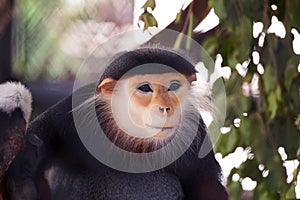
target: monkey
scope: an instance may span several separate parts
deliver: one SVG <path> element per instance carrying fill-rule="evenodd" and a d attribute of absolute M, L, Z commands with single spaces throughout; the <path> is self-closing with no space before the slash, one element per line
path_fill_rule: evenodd
<path fill-rule="evenodd" d="M 31 106 L 32 98 L 30 93 L 21 83 L 11 82 L 8 82 L 0 84 L 0 147 L 0 200 L 4 199 L 4 189 L 3 180 L 6 172 L 11 163 L 15 157 L 25 144 L 25 140 L 26 124 L 28 123 L 31 112 Z"/>
<path fill-rule="evenodd" d="M 202 118 L 197 104 L 205 103 L 194 89 L 194 83 L 197 79 L 195 66 L 179 51 L 155 47 L 144 47 L 136 50 L 123 52 L 115 56 L 99 78 L 99 82 L 85 86 L 59 102 L 34 119 L 29 125 L 26 134 L 37 136 L 43 144 L 38 145 L 28 140 L 7 171 L 5 178 L 5 186 L 10 199 L 140 199 L 228 199 L 227 191 L 221 182 L 222 176 L 220 167 L 215 158 L 211 143 L 208 145 L 210 149 L 207 155 L 201 158 L 198 154 L 208 132 Z M 81 98 L 73 100 L 76 96 Z M 97 151 L 97 156 L 92 152 Z M 109 159 L 103 160 L 103 156 Z"/>

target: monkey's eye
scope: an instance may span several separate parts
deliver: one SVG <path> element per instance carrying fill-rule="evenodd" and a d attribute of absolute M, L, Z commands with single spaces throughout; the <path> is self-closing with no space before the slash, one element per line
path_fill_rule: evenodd
<path fill-rule="evenodd" d="M 143 83 L 143 84 L 137 87 L 137 89 L 139 92 L 146 93 L 153 92 L 153 91 L 150 85 L 148 84 L 150 83 Z"/>
<path fill-rule="evenodd" d="M 178 90 L 181 86 L 181 83 L 178 81 L 172 81 L 170 84 L 169 89 L 168 87 L 168 91 L 174 91 Z"/>

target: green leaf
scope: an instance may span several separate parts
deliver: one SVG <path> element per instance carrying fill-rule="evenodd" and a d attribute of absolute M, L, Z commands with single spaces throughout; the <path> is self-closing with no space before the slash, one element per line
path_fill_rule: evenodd
<path fill-rule="evenodd" d="M 251 21 L 258 21 L 262 19 L 262 15 L 264 8 L 264 1 L 258 0 L 252 0 L 248 1 L 241 1 L 238 3 L 242 4 L 242 8 L 245 15 L 251 19 Z"/>
<path fill-rule="evenodd" d="M 158 24 L 154 16 L 150 13 L 145 10 L 143 14 L 139 17 L 139 20 L 143 21 L 145 24 L 143 30 L 145 30 L 149 28 L 150 27 L 157 27 L 158 25 Z"/>
<path fill-rule="evenodd" d="M 202 46 L 203 44 L 203 48 L 209 53 L 207 54 L 213 55 L 215 54 L 215 50 L 217 45 L 216 38 L 214 37 L 208 37 L 208 38 L 204 40 Z"/>
<path fill-rule="evenodd" d="M 279 196 L 278 192 L 273 190 L 272 185 L 268 185 L 268 181 L 265 180 L 267 179 L 261 179 L 263 180 L 259 183 L 258 184 L 256 188 L 253 192 L 253 198 L 251 199 L 267 200 L 280 199 L 280 194 Z"/>
<path fill-rule="evenodd" d="M 295 185 L 293 184 L 291 184 L 291 186 L 285 196 L 287 200 L 288 199 L 296 199 Z"/>
<path fill-rule="evenodd" d="M 216 15 L 221 19 L 224 20 L 227 18 L 227 12 L 226 14 L 225 4 L 224 0 L 213 0 L 215 1 L 210 1 L 209 5 L 212 7 L 214 7 Z"/>
<path fill-rule="evenodd" d="M 228 186 L 228 190 L 229 194 L 231 200 L 239 200 L 242 194 L 243 190 L 240 182 L 233 182 Z"/>
<path fill-rule="evenodd" d="M 267 98 L 268 106 L 268 110 L 269 110 L 271 114 L 270 118 L 271 120 L 274 119 L 274 118 L 276 115 L 278 109 L 278 105 L 276 96 L 275 92 L 271 92 L 268 96 Z"/>
<path fill-rule="evenodd" d="M 147 10 L 148 7 L 152 9 L 153 11 L 156 6 L 156 4 L 155 0 L 147 0 L 143 6 L 141 7 L 145 10 Z"/>
<path fill-rule="evenodd" d="M 236 51 L 236 56 L 238 60 L 245 60 L 249 58 L 250 52 L 252 49 L 252 48 L 251 44 L 253 40 L 252 35 L 252 23 L 249 19 L 249 18 L 243 16 L 239 18 L 239 24 L 237 25 L 235 30 L 234 33 L 236 37 L 237 42 Z"/>
<path fill-rule="evenodd" d="M 267 93 L 269 93 L 274 87 L 276 82 L 274 69 L 270 68 L 272 67 L 268 65 L 267 67 L 266 65 L 265 72 L 262 76 L 263 82 L 264 91 Z"/>
<path fill-rule="evenodd" d="M 282 184 L 281 178 L 280 178 L 278 173 L 274 170 L 270 170 L 269 175 L 265 178 L 266 184 L 268 187 L 270 191 L 277 192 L 281 190 L 281 187 L 283 183 Z"/>
<path fill-rule="evenodd" d="M 193 30 L 195 25 L 196 19 L 195 21 L 194 14 L 192 13 L 190 13 L 189 20 L 188 33 L 187 31 L 188 36 L 186 42 L 186 46 L 185 46 L 187 50 L 190 50 L 191 46 L 192 38 L 193 34 Z"/>
<path fill-rule="evenodd" d="M 284 76 L 284 85 L 286 90 L 289 91 L 291 88 L 292 81 L 296 78 L 299 74 L 297 70 L 295 65 L 292 67 L 290 66 L 285 69 Z"/>
<path fill-rule="evenodd" d="M 300 113 L 295 121 L 295 125 L 300 129 Z"/>
<path fill-rule="evenodd" d="M 180 32 L 176 39 L 175 43 L 174 44 L 174 48 L 176 49 L 180 49 L 181 44 L 183 39 L 184 33 Z"/>
<path fill-rule="evenodd" d="M 181 18 L 183 10 L 180 10 L 177 14 L 174 22 L 175 24 L 179 24 L 181 22 Z"/>
<path fill-rule="evenodd" d="M 230 125 L 234 118 L 241 117 L 244 112 L 248 112 L 252 110 L 251 109 L 254 103 L 252 98 L 247 97 L 242 94 L 239 93 L 241 93 L 240 89 L 241 90 L 239 83 L 239 82 L 237 79 L 234 83 L 234 80 L 229 80 L 230 83 L 227 84 L 227 106 L 227 110 L 231 111 L 227 113 L 227 119 L 230 120 Z M 233 85 L 228 85 L 231 84 L 231 81 L 233 81 Z M 230 89 L 232 91 L 228 92 Z M 231 86 L 233 87 L 235 88 L 231 88 Z M 249 123 L 247 122 L 245 121 L 245 123 Z M 248 129 L 246 130 L 250 130 L 252 129 Z"/>
<path fill-rule="evenodd" d="M 275 93 L 277 101 L 280 102 L 282 101 L 282 94 L 280 85 L 276 85 Z"/>
<path fill-rule="evenodd" d="M 243 137 L 241 138 L 241 142 L 243 146 L 250 146 L 254 144 L 252 143 L 258 139 L 256 138 L 260 138 L 261 136 L 261 130 L 260 123 L 258 119 L 258 117 L 256 113 L 253 113 L 246 117 L 241 118 L 241 124 L 239 129 L 240 133 Z"/>
<path fill-rule="evenodd" d="M 238 145 L 237 145 L 239 138 L 238 132 L 235 127 L 230 127 L 232 128 L 230 132 L 224 135 L 225 134 L 220 135 L 219 139 L 218 140 L 216 145 L 215 146 L 215 151 L 217 152 L 221 152 L 223 156 L 225 156 L 231 153 L 235 150 Z"/>

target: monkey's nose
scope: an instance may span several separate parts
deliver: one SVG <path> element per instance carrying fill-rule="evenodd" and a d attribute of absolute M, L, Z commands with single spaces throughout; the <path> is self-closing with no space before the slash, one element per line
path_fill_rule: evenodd
<path fill-rule="evenodd" d="M 169 108 L 171 107 L 163 107 L 159 106 L 159 111 L 162 113 L 169 113 L 171 109 Z"/>

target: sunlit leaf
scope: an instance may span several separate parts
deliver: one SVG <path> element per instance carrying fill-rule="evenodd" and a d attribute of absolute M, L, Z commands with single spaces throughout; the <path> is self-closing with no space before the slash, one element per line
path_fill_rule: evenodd
<path fill-rule="evenodd" d="M 282 95 L 281 88 L 278 84 L 275 89 L 275 93 L 277 101 L 280 102 L 282 101 Z"/>
<path fill-rule="evenodd" d="M 300 129 L 300 113 L 295 121 L 295 125 Z"/>
<path fill-rule="evenodd" d="M 149 28 L 150 27 L 157 27 L 158 25 L 158 24 L 154 16 L 150 13 L 146 11 L 144 11 L 144 13 L 139 17 L 139 21 L 140 20 L 144 22 L 144 27 L 143 29 L 145 30 Z"/>
<path fill-rule="evenodd" d="M 193 34 L 193 30 L 195 25 L 196 19 L 195 21 L 194 14 L 192 13 L 190 13 L 189 19 L 189 23 L 187 35 L 188 35 L 186 43 L 186 49 L 188 49 L 188 51 L 191 47 L 192 38 Z"/>
<path fill-rule="evenodd" d="M 300 7 L 300 2 L 296 0 L 291 0 L 289 1 L 289 5 L 290 5 L 288 10 L 291 21 L 291 26 L 297 28 L 299 32 L 300 28 L 300 24 L 299 22 L 300 16 L 300 11 L 299 13 Z"/>
<path fill-rule="evenodd" d="M 213 6 L 217 15 L 220 19 L 225 20 L 227 17 L 226 9 L 225 8 L 225 4 L 224 0 L 210 0 L 209 3 L 209 4 L 212 8 Z"/>
<path fill-rule="evenodd" d="M 181 18 L 183 10 L 181 10 L 177 13 L 174 23 L 176 24 L 180 23 L 182 19 Z"/>
<path fill-rule="evenodd" d="M 251 159 L 253 160 L 248 160 L 240 166 L 239 171 L 240 176 L 243 177 L 248 177 L 252 179 L 253 180 L 260 180 L 262 177 L 262 175 L 258 168 L 258 164 L 255 159 Z"/>
<path fill-rule="evenodd" d="M 174 44 L 174 48 L 177 49 L 179 49 L 183 40 L 184 33 L 183 35 L 182 31 L 181 33 L 179 33 Z"/>
<path fill-rule="evenodd" d="M 297 151 L 297 157 L 300 157 L 300 146 Z"/>
<path fill-rule="evenodd" d="M 153 11 L 156 6 L 156 4 L 155 0 L 147 0 L 143 6 L 141 7 L 145 10 L 147 10 L 147 8 L 151 8 Z"/>

